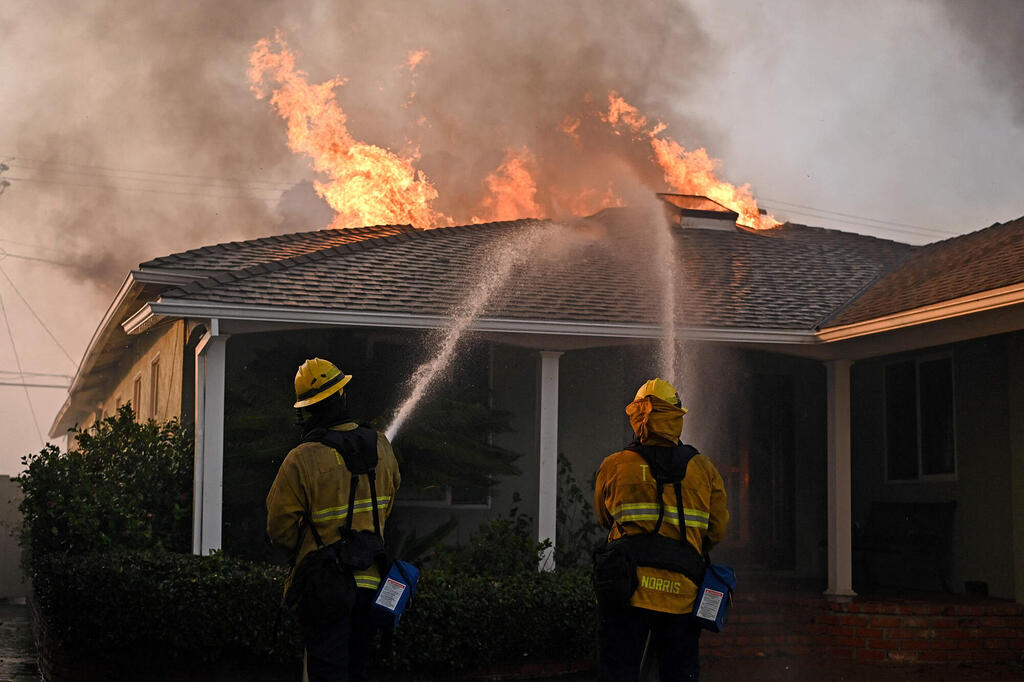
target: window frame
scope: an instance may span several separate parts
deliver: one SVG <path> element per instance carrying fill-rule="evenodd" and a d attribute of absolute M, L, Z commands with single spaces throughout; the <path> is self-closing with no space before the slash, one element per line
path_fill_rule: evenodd
<path fill-rule="evenodd" d="M 956 386 L 956 362 L 953 350 L 948 350 L 890 359 L 883 364 L 882 387 L 882 424 L 883 456 L 882 469 L 884 483 L 889 485 L 954 482 L 958 480 L 959 469 Z M 921 364 L 936 360 L 948 360 L 950 369 L 951 418 L 952 426 L 952 471 L 948 473 L 924 474 L 924 450 L 922 434 L 921 391 Z M 908 362 L 914 362 L 914 385 L 916 430 L 916 474 L 915 478 L 893 479 L 889 475 L 889 463 L 890 457 L 888 432 L 889 418 L 887 378 L 890 366 Z"/>
<path fill-rule="evenodd" d="M 411 499 L 400 496 L 396 501 L 396 505 L 405 507 L 428 508 L 442 508 L 476 510 L 489 510 L 492 506 L 493 496 L 488 492 L 486 503 L 452 503 L 452 492 L 453 486 L 449 485 L 444 485 L 444 499 L 431 500 L 421 499 Z"/>
<path fill-rule="evenodd" d="M 132 400 L 131 402 L 136 421 L 139 421 L 142 417 L 141 407 L 142 397 L 142 373 L 140 372 L 136 374 L 133 380 L 132 389 Z"/>
<path fill-rule="evenodd" d="M 158 354 L 150 361 L 150 389 L 149 391 L 150 403 L 148 412 L 151 419 L 157 419 L 157 414 L 159 394 L 159 383 L 160 355 Z"/>

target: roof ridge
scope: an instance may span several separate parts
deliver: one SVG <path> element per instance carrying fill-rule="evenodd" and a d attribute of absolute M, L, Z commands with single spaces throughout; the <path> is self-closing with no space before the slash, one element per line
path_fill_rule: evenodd
<path fill-rule="evenodd" d="M 495 221 L 484 223 L 447 226 L 430 229 L 420 229 L 412 227 L 397 234 L 383 235 L 362 240 L 330 246 L 285 258 L 215 273 L 197 279 L 183 286 L 167 291 L 165 295 L 172 298 L 179 293 L 196 293 L 204 289 L 210 289 L 224 283 L 243 280 L 259 275 L 290 268 L 294 266 L 322 260 L 333 254 L 342 255 L 371 249 L 385 243 L 396 243 L 425 238 L 432 233 L 438 233 L 458 229 L 462 231 L 478 230 L 482 227 L 522 223 L 540 222 L 538 219 L 519 219 L 508 221 Z"/>
<path fill-rule="evenodd" d="M 234 251 L 242 249 L 248 246 L 261 245 L 289 244 L 299 241 L 298 237 L 313 235 L 321 235 L 325 233 L 364 232 L 386 228 L 399 229 L 401 234 L 407 234 L 418 229 L 408 224 L 381 224 L 383 225 L 363 226 L 347 228 L 326 228 L 286 233 L 277 235 L 270 235 L 251 239 L 214 243 L 150 259 L 139 265 L 140 268 L 147 263 L 152 263 L 167 259 L 174 261 L 189 255 L 203 254 L 218 250 L 227 250 Z"/>
<path fill-rule="evenodd" d="M 970 232 L 950 236 L 944 239 L 921 245 L 922 249 L 935 247 L 946 246 L 950 243 L 957 240 L 975 237 L 987 231 L 1009 226 L 1019 222 L 1024 223 L 1024 216 L 1005 222 L 996 222 L 988 226 L 976 229 Z"/>
<path fill-rule="evenodd" d="M 851 231 L 793 222 L 794 221 L 785 221 L 779 226 L 783 228 L 787 225 L 800 228 L 827 233 L 839 234 L 856 238 L 861 239 L 894 244 L 902 246 L 911 246 L 914 250 L 926 245 L 914 245 L 907 242 L 898 241 L 894 239 L 878 237 L 873 235 L 869 235 Z"/>

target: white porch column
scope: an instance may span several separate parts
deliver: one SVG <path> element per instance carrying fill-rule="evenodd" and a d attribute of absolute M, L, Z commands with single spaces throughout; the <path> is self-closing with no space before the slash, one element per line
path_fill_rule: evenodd
<path fill-rule="evenodd" d="M 540 351 L 541 360 L 539 388 L 539 472 L 538 499 L 538 538 L 540 542 L 550 540 L 551 546 L 541 558 L 540 570 L 554 570 L 554 551 L 556 536 L 556 513 L 558 478 L 558 373 L 560 352 L 552 351 Z"/>
<path fill-rule="evenodd" d="M 827 363 L 828 457 L 827 465 L 828 491 L 828 588 L 824 594 L 837 597 L 847 597 L 856 595 L 852 588 L 852 515 L 850 409 L 850 374 L 851 360 L 835 360 Z"/>
<path fill-rule="evenodd" d="M 222 536 L 223 458 L 225 369 L 227 335 L 219 334 L 219 321 L 212 318 L 207 332 L 196 347 L 195 366 L 195 446 L 193 512 L 193 554 L 206 555 L 221 548 Z"/>

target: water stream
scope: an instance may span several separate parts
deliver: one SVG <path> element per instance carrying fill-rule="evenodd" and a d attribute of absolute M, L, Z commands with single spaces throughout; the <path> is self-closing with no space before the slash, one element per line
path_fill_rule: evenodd
<path fill-rule="evenodd" d="M 676 287 L 680 276 L 672 225 L 660 215 L 656 214 L 650 220 L 657 225 L 654 231 L 654 247 L 656 251 L 655 262 L 662 291 L 661 310 L 661 320 L 662 332 L 658 352 L 658 371 L 661 378 L 675 385 L 677 381 L 676 357 L 677 353 L 676 314 Z"/>
<path fill-rule="evenodd" d="M 409 393 L 397 409 L 394 418 L 384 431 L 388 439 L 392 440 L 419 404 L 428 390 L 453 360 L 459 342 L 480 315 L 487 304 L 505 284 L 514 268 L 530 259 L 536 250 L 553 231 L 561 229 L 557 223 L 535 223 L 523 231 L 499 244 L 480 269 L 482 275 L 471 289 L 468 298 L 454 311 L 452 324 L 445 332 L 437 353 L 418 367 L 411 376 Z"/>
<path fill-rule="evenodd" d="M 409 382 L 408 394 L 398 407 L 384 434 L 392 441 L 433 385 L 452 363 L 460 342 L 492 299 L 504 286 L 516 267 L 540 260 L 538 250 L 542 246 L 549 261 L 571 257 L 575 248 L 598 237 L 577 225 L 573 228 L 556 222 L 538 222 L 496 244 L 480 268 L 481 275 L 469 289 L 470 294 L 453 312 L 451 325 L 444 331 L 435 354 L 416 368 Z M 678 265 L 672 227 L 664 218 L 660 206 L 641 222 L 644 232 L 650 236 L 651 222 L 654 226 L 650 244 L 655 278 L 662 293 L 660 320 L 662 331 L 656 355 L 659 376 L 672 383 L 677 380 L 676 289 L 678 278 Z"/>

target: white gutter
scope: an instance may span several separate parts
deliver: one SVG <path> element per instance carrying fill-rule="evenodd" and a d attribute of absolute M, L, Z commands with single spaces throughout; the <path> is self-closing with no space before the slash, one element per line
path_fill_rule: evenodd
<path fill-rule="evenodd" d="M 130 271 L 130 276 L 134 277 L 135 281 L 146 284 L 154 284 L 176 286 L 183 286 L 195 281 L 207 279 L 213 274 L 211 271 L 179 270 L 166 269 L 156 270 L 137 269 Z"/>
<path fill-rule="evenodd" d="M 860 322 L 821 329 L 817 334 L 817 339 L 827 343 L 900 329 L 986 311 L 1007 306 L 1024 303 L 1024 283 L 983 292 Z"/>
<path fill-rule="evenodd" d="M 448 328 L 453 320 L 450 316 L 360 312 L 334 309 L 236 305 L 173 299 L 161 299 L 146 304 L 122 324 L 125 332 L 130 335 L 143 332 L 164 317 L 217 318 L 236 321 L 323 325 L 427 329 Z M 660 338 L 662 331 L 660 325 L 576 322 L 570 321 L 513 319 L 509 318 L 478 318 L 471 327 L 474 331 L 519 334 L 538 334 L 593 337 L 648 339 Z M 693 340 L 708 340 L 743 343 L 804 344 L 814 343 L 816 339 L 812 332 L 800 330 L 681 328 L 680 335 Z"/>

